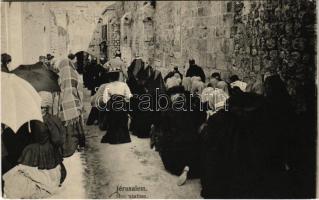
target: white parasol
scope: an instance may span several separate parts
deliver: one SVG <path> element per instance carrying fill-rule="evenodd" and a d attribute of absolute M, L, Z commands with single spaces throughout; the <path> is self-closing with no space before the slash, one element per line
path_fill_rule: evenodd
<path fill-rule="evenodd" d="M 25 123 L 32 120 L 38 120 L 43 122 L 41 111 L 41 99 L 37 92 L 31 85 L 31 84 L 19 77 L 14 74 L 6 73 L 1 71 L 1 122 L 11 128 L 15 133 Z"/>

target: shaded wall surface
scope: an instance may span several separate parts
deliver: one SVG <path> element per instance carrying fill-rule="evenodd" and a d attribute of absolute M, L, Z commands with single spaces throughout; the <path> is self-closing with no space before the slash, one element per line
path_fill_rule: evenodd
<path fill-rule="evenodd" d="M 198 64 L 203 68 L 207 76 L 216 71 L 221 72 L 223 79 L 228 79 L 230 75 L 236 74 L 246 82 L 253 83 L 267 73 L 278 73 L 284 81 L 291 97 L 298 120 L 296 126 L 296 132 L 300 133 L 298 141 L 302 159 L 299 163 L 303 171 L 299 176 L 301 184 L 299 189 L 301 198 L 313 198 L 316 190 L 316 143 L 317 139 L 316 124 L 316 64 L 316 0 L 270 0 L 250 1 L 157 1 L 156 5 L 139 1 L 123 2 L 117 3 L 123 14 L 116 18 L 121 25 L 120 29 L 121 47 L 123 57 L 128 60 L 137 55 L 142 56 L 165 75 L 169 71 L 176 65 L 183 74 L 188 69 L 187 63 L 189 58 L 194 58 Z"/>
<path fill-rule="evenodd" d="M 263 1 L 157 1 L 155 6 L 145 2 L 116 2 L 123 15 L 116 17 L 121 25 L 120 29 L 121 47 L 124 53 L 124 57 L 131 58 L 137 55 L 141 55 L 165 74 L 175 66 L 179 67 L 182 72 L 187 69 L 188 58 L 194 58 L 198 64 L 202 66 L 207 76 L 216 71 L 221 72 L 223 78 L 227 78 L 232 74 L 236 74 L 247 82 L 259 79 L 267 72 L 277 72 L 282 76 L 293 99 L 296 109 L 301 112 L 306 109 L 307 99 L 314 98 L 314 91 L 309 91 L 315 82 L 316 63 L 315 59 L 316 55 L 315 48 L 316 43 L 315 28 L 316 23 L 315 18 L 316 1 L 308 0 L 267 0 Z"/>

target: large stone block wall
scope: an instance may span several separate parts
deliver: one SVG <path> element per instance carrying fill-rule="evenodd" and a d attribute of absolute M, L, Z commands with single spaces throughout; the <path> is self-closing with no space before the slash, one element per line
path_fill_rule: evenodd
<path fill-rule="evenodd" d="M 209 75 L 215 71 L 220 71 L 224 75 L 226 74 L 229 63 L 229 56 L 232 52 L 232 48 L 229 48 L 233 42 L 230 36 L 230 28 L 232 21 L 232 9 L 227 9 L 227 1 L 176 1 L 174 2 L 158 2 L 156 9 L 156 52 L 157 58 L 162 63 L 163 67 L 170 68 L 174 66 L 179 66 L 181 71 L 185 70 L 184 66 L 187 64 L 189 58 L 194 58 L 198 65 L 202 66 L 206 74 Z"/>
<path fill-rule="evenodd" d="M 309 85 L 314 84 L 316 76 L 315 48 L 316 44 L 315 32 L 316 18 L 315 12 L 316 8 L 315 1 L 307 0 L 271 0 L 266 1 L 237 1 L 232 3 L 234 8 L 234 22 L 232 28 L 232 38 L 234 39 L 232 59 L 232 66 L 231 71 L 240 75 L 248 81 L 253 80 L 259 75 L 267 72 L 276 72 L 280 74 L 282 78 L 286 83 L 287 87 L 297 111 L 305 111 L 307 105 L 306 101 L 309 96 L 314 95 L 313 91 L 309 91 Z"/>
<path fill-rule="evenodd" d="M 125 15 L 131 17 L 130 25 L 124 25 L 123 20 L 121 28 L 126 33 L 121 33 L 123 38 L 127 39 L 126 41 L 122 40 L 121 43 L 127 50 L 130 45 L 132 55 L 138 54 L 149 60 L 151 64 L 161 70 L 165 74 L 175 66 L 179 67 L 181 71 L 185 71 L 187 64 L 189 58 L 194 58 L 199 65 L 203 67 L 207 75 L 215 71 L 221 71 L 223 75 L 227 75 L 233 41 L 230 37 L 230 33 L 233 17 L 232 8 L 227 8 L 227 2 L 223 1 L 158 1 L 154 9 L 149 4 L 145 5 L 145 2 L 125 2 L 123 7 Z"/>
<path fill-rule="evenodd" d="M 137 52 L 143 56 L 153 57 L 150 62 L 165 74 L 176 65 L 183 73 L 187 67 L 188 58 L 194 58 L 208 76 L 213 72 L 219 71 L 226 80 L 231 74 L 236 74 L 247 82 L 254 81 L 261 78 L 267 71 L 279 73 L 285 81 L 288 89 L 294 100 L 296 108 L 304 110 L 307 86 L 314 83 L 316 67 L 315 58 L 315 14 L 316 2 L 312 0 L 271 0 L 259 1 L 157 1 L 152 21 L 151 30 L 147 30 L 143 21 L 143 10 L 144 2 L 124 2 L 123 13 L 131 13 L 131 24 L 123 29 L 128 39 L 125 44 L 125 49 L 132 48 L 131 53 Z M 154 38 L 154 44 L 147 42 L 147 38 Z"/>
<path fill-rule="evenodd" d="M 117 15 L 122 13 L 121 17 L 117 18 L 119 25 L 120 32 L 116 32 L 114 35 L 114 37 L 120 36 L 120 48 L 122 52 L 122 56 L 127 63 L 129 64 L 135 56 L 143 56 L 145 60 L 146 60 L 152 64 L 154 63 L 154 55 L 155 51 L 154 44 L 155 39 L 154 18 L 154 14 L 155 10 L 152 6 L 141 1 L 128 1 L 124 2 L 118 2 L 112 6 L 122 10 L 122 12 L 117 12 Z M 108 17 L 109 18 L 112 16 L 109 12 Z M 108 52 L 112 52 L 111 48 Z M 108 31 L 115 32 L 111 30 L 110 30 Z"/>

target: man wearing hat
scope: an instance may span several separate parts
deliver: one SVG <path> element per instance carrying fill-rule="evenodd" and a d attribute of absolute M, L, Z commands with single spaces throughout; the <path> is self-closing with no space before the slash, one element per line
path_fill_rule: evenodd
<path fill-rule="evenodd" d="M 9 66 L 12 60 L 11 56 L 9 54 L 5 53 L 4 53 L 2 54 L 1 55 L 1 70 L 2 72 L 6 72 L 9 73 L 9 68 L 10 68 Z"/>
<path fill-rule="evenodd" d="M 123 61 L 121 58 L 121 53 L 120 51 L 116 51 L 115 56 L 116 57 L 112 59 L 106 63 L 103 67 L 106 69 L 110 68 L 110 67 L 114 69 L 117 68 L 121 70 L 119 71 L 121 71 L 119 80 L 124 82 L 127 77 L 128 77 L 125 63 Z"/>
<path fill-rule="evenodd" d="M 50 61 L 54 58 L 54 56 L 50 54 L 47 54 L 47 60 Z"/>
<path fill-rule="evenodd" d="M 99 87 L 100 85 L 100 76 L 103 72 L 104 70 L 102 66 L 97 63 L 97 59 L 96 57 L 92 57 L 92 59 L 86 70 L 87 76 L 87 82 L 86 84 L 89 90 L 91 90 L 91 95 L 94 95 L 96 91 L 96 87 Z"/>
<path fill-rule="evenodd" d="M 46 64 L 47 60 L 46 62 L 46 57 L 44 56 L 39 56 L 39 60 L 36 64 L 42 65 L 41 66 L 45 69 L 49 69 L 47 65 Z"/>
<path fill-rule="evenodd" d="M 54 71 L 52 65 L 54 64 L 52 63 L 53 61 L 54 56 L 50 54 L 47 54 L 46 58 L 46 62 L 45 63 L 49 70 Z"/>

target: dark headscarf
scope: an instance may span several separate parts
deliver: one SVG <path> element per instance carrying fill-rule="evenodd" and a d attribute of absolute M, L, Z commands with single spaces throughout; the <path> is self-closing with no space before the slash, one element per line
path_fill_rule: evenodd
<path fill-rule="evenodd" d="M 174 76 L 175 74 L 176 73 L 180 75 L 181 79 L 183 79 L 183 75 L 182 74 L 178 69 L 178 67 L 175 67 L 173 71 L 169 72 L 164 78 L 164 82 L 166 82 L 168 78 L 170 78 Z"/>
<path fill-rule="evenodd" d="M 186 73 L 186 77 L 200 76 L 198 77 L 200 77 L 202 82 L 205 82 L 206 78 L 205 74 L 203 70 L 200 66 L 196 65 L 194 60 L 190 60 L 189 63 L 190 64 L 189 68 Z"/>

